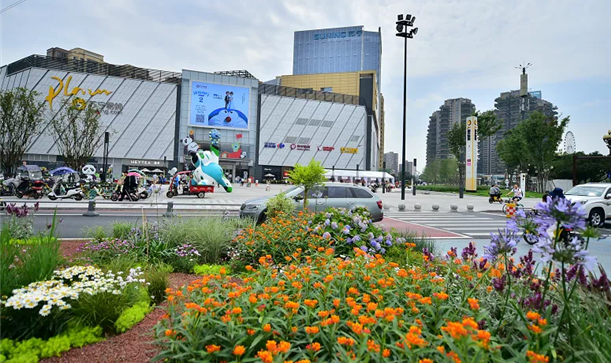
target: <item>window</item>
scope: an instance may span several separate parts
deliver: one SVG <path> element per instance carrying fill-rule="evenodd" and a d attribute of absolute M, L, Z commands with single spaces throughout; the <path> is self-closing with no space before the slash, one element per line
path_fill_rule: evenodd
<path fill-rule="evenodd" d="M 348 192 L 348 188 L 340 186 L 331 186 L 327 188 L 328 190 L 328 198 L 332 199 L 333 198 L 335 199 L 340 198 L 344 198 L 344 199 L 349 197 Z"/>
<path fill-rule="evenodd" d="M 372 198 L 373 196 L 367 191 L 363 189 L 357 188 L 350 188 L 351 191 L 354 196 L 354 198 Z"/>

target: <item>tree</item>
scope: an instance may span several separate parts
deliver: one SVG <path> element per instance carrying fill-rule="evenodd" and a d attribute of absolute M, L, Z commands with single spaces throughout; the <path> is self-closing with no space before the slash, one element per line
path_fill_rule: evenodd
<path fill-rule="evenodd" d="M 293 184 L 302 186 L 304 189 L 304 209 L 307 208 L 308 200 L 308 193 L 314 188 L 321 185 L 327 180 L 324 178 L 325 171 L 320 162 L 316 161 L 313 158 L 308 165 L 304 166 L 296 163 L 293 169 L 289 174 L 289 179 Z"/>
<path fill-rule="evenodd" d="M 420 176 L 420 179 L 434 184 L 438 182 L 439 176 L 440 160 L 433 160 L 428 163 L 427 164 L 424 170 Z"/>
<path fill-rule="evenodd" d="M 607 173 L 609 169 L 609 161 L 604 159 L 596 160 L 591 160 L 583 159 L 577 161 L 577 179 L 578 183 L 593 182 L 599 182 L 604 181 L 607 177 Z M 572 179 L 573 159 L 573 154 L 564 154 L 558 155 L 552 163 L 553 168 L 550 172 L 550 179 Z M 577 152 L 576 155 L 581 156 L 604 156 L 597 151 L 587 154 L 583 152 Z"/>
<path fill-rule="evenodd" d="M 45 104 L 36 100 L 38 93 L 24 88 L 17 88 L 12 90 L 0 91 L 0 164 L 4 169 L 5 174 L 12 174 L 15 166 L 19 163 L 27 149 L 34 136 L 38 135 L 41 130 L 41 126 L 45 119 L 44 114 Z"/>
<path fill-rule="evenodd" d="M 461 199 L 462 197 L 465 167 L 464 152 L 466 145 L 466 122 L 459 123 L 455 123 L 452 128 L 448 132 L 447 136 L 450 153 L 456 157 L 458 163 L 459 185 L 459 192 Z M 477 122 L 478 129 L 477 133 L 479 140 L 481 140 L 491 136 L 500 130 L 501 125 L 497 120 L 494 111 L 489 110 L 484 112 L 477 111 L 472 115 L 478 117 Z"/>
<path fill-rule="evenodd" d="M 78 171 L 82 165 L 86 164 L 88 160 L 92 158 L 103 142 L 102 136 L 104 130 L 100 121 L 100 112 L 91 104 L 85 104 L 71 101 L 68 98 L 64 103 L 62 110 L 51 122 L 51 132 L 55 139 L 58 148 L 59 154 L 63 156 L 66 165 Z"/>
<path fill-rule="evenodd" d="M 451 158 L 449 159 L 445 159 L 441 160 L 439 168 L 439 178 L 442 183 L 451 184 L 457 184 L 457 177 L 460 175 L 456 159 Z"/>
<path fill-rule="evenodd" d="M 552 164 L 556 156 L 556 151 L 562 139 L 565 129 L 569 122 L 569 116 L 561 119 L 555 116 L 549 116 L 539 112 L 533 112 L 528 119 L 521 121 L 514 129 L 507 133 L 504 140 L 497 145 L 497 150 L 501 159 L 507 164 L 517 167 L 522 172 L 530 169 L 535 171 L 537 177 L 538 191 L 543 191 L 545 188 L 545 184 L 548 179 Z"/>

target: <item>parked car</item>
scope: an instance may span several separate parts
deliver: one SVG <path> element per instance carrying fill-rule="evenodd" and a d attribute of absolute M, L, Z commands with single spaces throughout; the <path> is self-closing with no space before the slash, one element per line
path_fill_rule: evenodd
<path fill-rule="evenodd" d="M 370 211 L 372 220 L 375 222 L 383 220 L 383 207 L 381 198 L 373 193 L 369 188 L 345 183 L 337 183 L 327 182 L 320 187 L 310 190 L 308 198 L 308 209 L 312 211 L 323 211 L 330 207 L 351 209 L 355 207 L 365 207 Z M 266 218 L 267 200 L 272 197 L 262 197 L 256 199 L 248 200 L 241 205 L 240 212 L 240 217 L 244 218 L 247 217 L 255 219 L 259 223 L 263 222 Z M 300 186 L 293 186 L 285 192 L 286 196 L 294 200 L 297 210 L 303 210 L 303 203 L 304 189 Z"/>
<path fill-rule="evenodd" d="M 592 226 L 599 227 L 603 227 L 606 219 L 611 219 L 611 184 L 607 183 L 589 183 L 581 185 L 577 185 L 565 193 L 566 198 L 573 202 L 581 202 L 584 206 L 588 215 L 588 219 Z"/>

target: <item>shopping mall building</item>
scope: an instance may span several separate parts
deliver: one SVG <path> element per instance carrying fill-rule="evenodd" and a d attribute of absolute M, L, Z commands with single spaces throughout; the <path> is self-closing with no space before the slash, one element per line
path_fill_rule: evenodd
<path fill-rule="evenodd" d="M 61 109 L 75 100 L 98 107 L 104 131 L 109 131 L 108 163 L 117 177 L 122 170 L 134 168 L 152 170 L 184 169 L 186 162 L 181 138 L 190 137 L 204 148 L 209 148 L 209 132 L 214 128 L 221 132 L 221 148 L 220 163 L 227 175 L 282 179 L 296 163 L 306 164 L 312 159 L 320 161 L 326 169 L 377 170 L 379 152 L 379 129 L 373 95 L 359 92 L 342 93 L 262 83 L 247 71 L 206 72 L 184 69 L 180 73 L 105 63 L 101 55 L 95 58 L 81 58 L 71 55 L 85 52 L 64 51 L 60 48 L 51 48 L 46 56 L 33 55 L 0 67 L 0 91 L 22 87 L 32 90 L 45 109 L 43 129 L 28 147 L 23 159 L 29 163 L 53 168 L 64 163 L 49 129 L 51 120 L 62 115 Z M 89 163 L 102 168 L 103 150 L 101 146 Z M 374 72 L 371 77 L 359 82 L 368 83 L 371 90 L 375 88 L 376 81 Z"/>

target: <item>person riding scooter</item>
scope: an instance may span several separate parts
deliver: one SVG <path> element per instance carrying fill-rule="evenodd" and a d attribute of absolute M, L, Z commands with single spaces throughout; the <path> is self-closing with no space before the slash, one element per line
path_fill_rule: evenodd
<path fill-rule="evenodd" d="M 499 202 L 502 200 L 501 197 L 501 191 L 499 187 L 495 184 L 493 184 L 489 191 L 489 197 L 490 195 L 489 202 L 491 203 L 495 202 Z"/>

